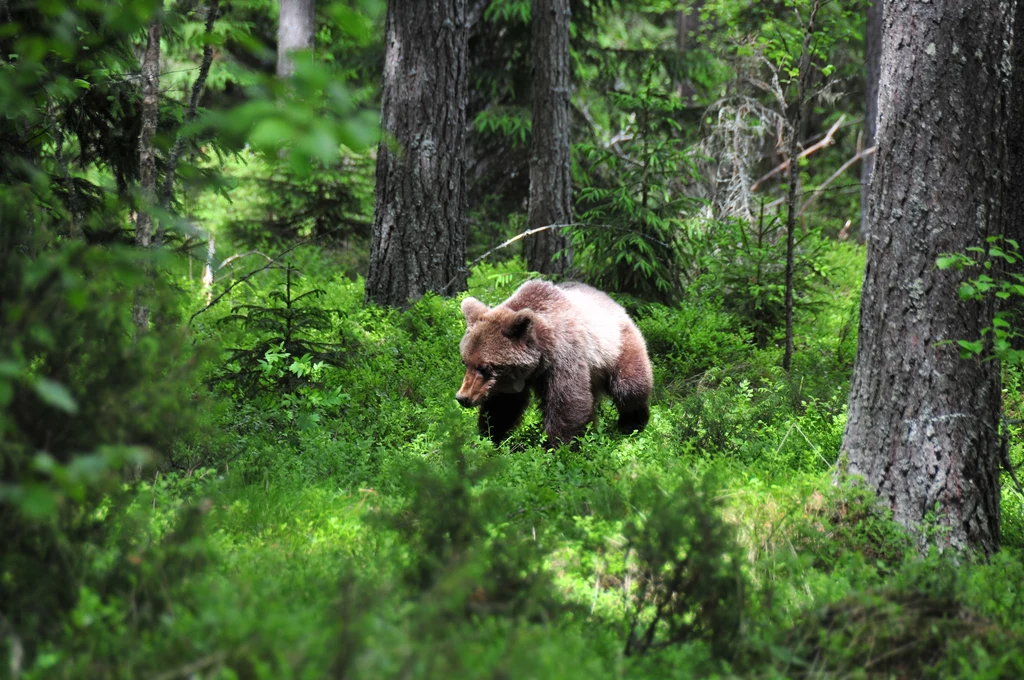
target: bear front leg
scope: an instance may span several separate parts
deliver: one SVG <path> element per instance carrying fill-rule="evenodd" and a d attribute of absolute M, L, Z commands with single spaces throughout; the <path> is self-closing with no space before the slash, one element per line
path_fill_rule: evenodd
<path fill-rule="evenodd" d="M 489 436 L 496 446 L 507 437 L 519 422 L 529 403 L 529 388 L 517 393 L 495 393 L 479 408 L 478 425 L 479 431 L 482 436 Z"/>
<path fill-rule="evenodd" d="M 548 438 L 547 446 L 552 447 L 568 442 L 582 434 L 586 427 L 595 418 L 595 403 L 590 384 L 590 374 L 585 364 L 567 369 L 555 370 L 548 378 L 544 387 L 541 406 L 543 413 L 545 430 Z"/>

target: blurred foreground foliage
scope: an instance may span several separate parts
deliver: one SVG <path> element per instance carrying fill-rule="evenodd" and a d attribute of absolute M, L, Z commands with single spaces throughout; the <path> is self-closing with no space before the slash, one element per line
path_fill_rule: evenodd
<path fill-rule="evenodd" d="M 1022 670 L 1023 501 L 1009 485 L 1003 491 L 1004 551 L 987 564 L 919 554 L 866 490 L 833 479 L 854 352 L 863 248 L 836 237 L 856 211 L 848 192 L 822 193 L 801 233 L 796 354 L 791 374 L 779 370 L 781 276 L 777 213 L 750 220 L 725 212 L 713 189 L 733 170 L 768 172 L 776 161 L 751 142 L 750 158 L 717 156 L 725 123 L 762 126 L 739 131 L 764 141 L 765 109 L 708 109 L 764 60 L 787 64 L 787 45 L 800 44 L 789 19 L 765 5 L 731 0 L 704 4 L 693 50 L 670 50 L 678 3 L 573 2 L 576 148 L 578 274 L 609 289 L 631 312 L 646 336 L 657 379 L 651 423 L 643 434 L 619 436 L 610 404 L 576 447 L 544 451 L 540 413 L 531 407 L 518 431 L 498 448 L 474 433 L 475 414 L 454 408 L 463 324 L 456 300 L 426 296 L 401 313 L 363 304 L 372 175 L 383 2 L 318 2 L 316 59 L 301 59 L 295 79 L 274 79 L 275 1 L 222 2 L 208 32 L 209 3 L 72 0 L 0 4 L 0 466 L 0 673 L 19 678 L 543 677 L 618 678 L 858 675 L 1020 677 Z M 523 170 L 528 159 L 528 1 L 491 0 L 472 29 L 471 250 L 481 254 L 522 227 Z M 174 146 L 184 145 L 170 201 L 148 206 L 138 190 L 139 55 L 154 16 L 165 28 L 156 164 L 163 182 Z M 495 305 L 529 277 L 511 247 L 473 268 L 469 293 Z M 827 25 L 840 24 L 819 70 L 850 77 L 859 67 L 857 5 L 831 6 Z M 835 146 L 801 167 L 803 187 L 812 194 L 854 144 L 842 131 Z M 164 249 L 130 248 L 134 214 L 149 209 L 168 232 Z M 185 115 L 195 72 L 208 44 L 217 52 L 195 120 Z M 1007 413 L 1019 419 L 1021 372 L 1007 370 Z M 810 107 L 811 125 L 832 125 L 836 114 L 823 99 Z M 149 329 L 134 326 L 131 307 L 143 298 L 153 310 Z"/>

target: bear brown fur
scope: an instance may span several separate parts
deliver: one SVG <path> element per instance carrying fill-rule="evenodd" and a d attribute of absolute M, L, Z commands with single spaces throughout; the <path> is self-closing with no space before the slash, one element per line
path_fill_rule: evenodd
<path fill-rule="evenodd" d="M 538 395 L 549 445 L 567 442 L 582 433 L 588 423 L 594 420 L 601 394 L 609 394 L 619 413 L 618 427 L 626 433 L 644 429 L 648 421 L 653 375 L 643 336 L 624 309 L 601 291 L 580 283 L 555 284 L 534 279 L 523 284 L 509 299 L 492 309 L 471 296 L 460 305 L 468 327 L 459 347 L 467 371 L 456 398 L 463 407 L 479 407 L 479 430 L 497 443 L 504 439 L 518 423 L 529 402 L 531 390 Z"/>

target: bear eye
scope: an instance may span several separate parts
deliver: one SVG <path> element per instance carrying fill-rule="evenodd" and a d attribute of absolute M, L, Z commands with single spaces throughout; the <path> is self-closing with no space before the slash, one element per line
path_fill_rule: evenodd
<path fill-rule="evenodd" d="M 492 377 L 493 373 L 490 367 L 486 365 L 482 365 L 477 369 L 484 380 L 488 380 Z"/>

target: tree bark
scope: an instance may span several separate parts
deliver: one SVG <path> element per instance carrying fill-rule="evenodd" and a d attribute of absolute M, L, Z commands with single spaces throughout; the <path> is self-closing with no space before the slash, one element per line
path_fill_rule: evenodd
<path fill-rule="evenodd" d="M 1018 0 L 1014 5 L 1013 23 L 1015 36 L 1011 53 L 1012 78 L 1010 100 L 1010 116 L 1007 138 L 1008 166 L 1010 187 L 1018 188 L 1007 195 L 1006 218 L 1006 237 L 1016 241 L 1021 252 L 1024 253 L 1024 191 L 1019 190 L 1024 184 L 1024 39 L 1017 38 L 1024 29 L 1024 1 Z M 1016 295 L 1002 303 L 1002 308 L 1013 315 L 1012 325 L 1017 333 L 1024 333 L 1024 296 Z M 1011 338 L 1011 346 L 1018 351 L 1024 350 L 1024 336 Z M 1006 268 L 1010 273 L 1024 274 L 1024 260 Z"/>
<path fill-rule="evenodd" d="M 571 16 L 568 0 L 532 0 L 533 67 L 529 223 L 531 229 L 554 224 L 569 224 L 572 219 L 572 194 L 570 124 L 569 28 Z M 572 252 L 565 229 L 548 229 L 532 236 L 526 242 L 524 248 L 528 269 L 542 273 L 561 275 L 568 271 L 572 263 Z"/>
<path fill-rule="evenodd" d="M 152 19 L 147 29 L 147 43 L 141 66 L 142 89 L 141 126 L 139 141 L 141 204 L 137 211 L 135 235 L 135 246 L 148 249 L 152 247 L 152 216 L 149 209 L 156 203 L 156 186 L 157 182 L 156 155 L 153 139 L 156 133 L 159 115 L 159 72 L 161 27 L 158 15 Z M 139 331 L 145 331 L 149 325 L 150 310 L 144 291 L 137 291 L 133 312 L 133 319 Z"/>
<path fill-rule="evenodd" d="M 684 55 L 692 49 L 692 34 L 699 28 L 699 12 L 703 5 L 703 0 L 687 0 L 682 8 L 676 11 L 676 46 L 680 55 Z M 696 93 L 689 78 L 684 76 L 678 79 L 676 85 L 676 90 L 682 99 L 689 101 Z"/>
<path fill-rule="evenodd" d="M 465 222 L 465 112 L 468 86 L 466 0 L 391 0 L 387 8 L 385 69 L 382 102 L 382 127 L 387 138 L 380 146 L 377 160 L 375 202 L 369 274 L 366 280 L 366 299 L 381 305 L 402 306 L 429 291 L 451 294 L 466 289 Z"/>
<path fill-rule="evenodd" d="M 1008 76 L 1003 70 L 1011 37 L 1009 6 L 998 1 L 917 3 L 906 0 L 887 0 L 884 13 L 878 127 L 878 153 L 869 209 L 868 256 L 861 307 L 859 340 L 842 449 L 847 472 L 861 476 L 900 522 L 914 533 L 922 550 L 930 541 L 955 551 L 973 547 L 989 554 L 1000 548 L 999 463 L 1000 369 L 997 361 L 961 360 L 956 340 L 977 338 L 993 319 L 994 301 L 960 302 L 957 291 L 963 274 L 935 268 L 939 253 L 963 251 L 1003 232 L 1007 190 L 1006 151 Z M 941 532 L 930 534 L 921 523 L 933 512 Z"/>
<path fill-rule="evenodd" d="M 873 0 L 867 11 L 867 18 L 865 32 L 865 63 L 866 69 L 865 92 L 865 115 L 863 141 L 863 148 L 867 149 L 875 145 L 876 137 L 882 32 L 883 0 Z M 870 197 L 870 181 L 874 166 L 875 154 L 869 154 L 863 159 L 861 167 L 861 218 L 859 239 L 862 243 L 868 234 L 868 208 Z"/>
<path fill-rule="evenodd" d="M 294 60 L 290 53 L 297 50 L 311 50 L 314 44 L 315 22 L 314 0 L 280 0 L 279 11 L 277 76 L 281 78 L 289 77 L 294 74 L 295 66 Z"/>

